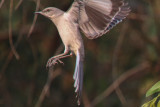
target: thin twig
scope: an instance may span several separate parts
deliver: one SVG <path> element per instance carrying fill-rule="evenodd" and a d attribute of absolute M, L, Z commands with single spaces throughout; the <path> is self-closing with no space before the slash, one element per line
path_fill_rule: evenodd
<path fill-rule="evenodd" d="M 0 71 L 1 71 L 0 74 L 0 79 L 4 74 L 4 73 L 6 70 L 9 64 L 13 58 L 14 54 L 13 56 L 13 51 L 11 49 L 4 63 L 4 65 L 3 65 L 1 70 Z M 18 39 L 16 43 L 15 42 L 15 47 L 16 49 L 18 45 L 21 40 L 23 35 L 22 33 L 22 31 L 18 37 Z"/>
<path fill-rule="evenodd" d="M 1 8 L 5 0 L 1 0 L 0 4 L 0 8 Z"/>
<path fill-rule="evenodd" d="M 110 88 L 107 88 L 104 92 L 94 99 L 92 103 L 92 107 L 96 106 L 96 105 L 102 101 L 102 100 L 108 96 L 118 87 L 126 80 L 130 77 L 136 74 L 137 73 L 147 70 L 150 70 L 148 69 L 152 67 L 151 66 L 150 63 L 146 62 L 143 63 L 132 69 L 128 71 L 123 74 L 108 87 Z"/>
<path fill-rule="evenodd" d="M 42 103 L 45 98 L 45 97 L 49 91 L 51 84 L 54 78 L 55 78 L 61 74 L 62 72 L 61 71 L 63 70 L 57 69 L 54 71 L 53 72 L 53 68 L 50 68 L 48 75 L 48 79 L 42 91 L 38 101 L 37 102 L 35 106 L 36 107 L 41 107 L 41 105 Z"/>
<path fill-rule="evenodd" d="M 49 68 L 48 77 L 47 81 L 43 89 L 37 102 L 35 106 L 36 107 L 41 107 L 42 102 L 44 101 L 45 97 L 47 94 L 48 92 L 49 94 L 49 89 L 51 84 L 54 79 L 55 78 L 59 75 L 61 74 L 61 70 L 55 69 L 57 70 L 53 71 L 53 68 Z M 56 49 L 55 55 L 60 53 L 63 49 L 63 45 L 61 44 L 57 50 Z"/>
<path fill-rule="evenodd" d="M 152 6 L 153 14 L 153 19 L 154 19 L 157 32 L 158 43 L 160 43 L 160 30 L 159 32 L 160 25 L 160 21 L 159 20 L 160 16 L 159 12 L 160 14 L 160 6 L 159 8 L 160 1 L 158 0 L 150 0 L 151 6 Z"/>
<path fill-rule="evenodd" d="M 19 0 L 19 1 L 16 6 L 15 9 L 16 11 L 18 9 L 21 4 L 22 4 L 23 0 Z"/>
<path fill-rule="evenodd" d="M 11 97 L 8 90 L 7 91 L 6 85 L 6 81 L 5 83 L 6 79 L 6 78 L 4 74 L 9 64 L 13 58 L 14 54 L 13 56 L 13 53 L 11 49 L 10 51 L 7 58 L 6 59 L 3 66 L 2 67 L 1 71 L 0 69 L 1 73 L 0 71 L 0 77 L 1 85 L 4 85 L 0 88 L 3 90 L 5 90 L 4 94 L 5 93 L 5 96 L 10 97 L 6 99 L 9 99 L 9 101 L 6 102 L 10 102 L 11 99 L 10 99 Z M 23 32 L 20 32 L 20 33 L 17 40 L 15 44 L 15 48 L 17 48 L 18 45 L 22 38 L 23 33 L 22 35 Z M 7 105 L 12 106 L 10 104 Z M 6 94 L 7 93 L 7 96 Z"/>
<path fill-rule="evenodd" d="M 149 35 L 148 36 L 148 32 L 147 34 L 145 29 L 143 29 L 143 26 L 139 26 L 141 27 L 136 28 L 138 27 L 134 28 L 137 32 L 138 32 L 140 36 L 145 42 L 150 44 L 154 46 L 156 51 L 157 51 L 158 54 L 160 54 L 160 46 L 158 42 L 153 40 L 154 39 L 151 39 Z M 143 21 L 145 21 L 144 19 Z M 147 20 L 147 19 L 146 18 L 146 20 Z M 157 34 L 157 36 L 158 36 L 158 35 Z"/>
<path fill-rule="evenodd" d="M 27 37 L 29 38 L 31 34 L 32 33 L 37 19 L 38 15 L 36 14 L 35 13 L 33 21 L 28 34 Z M 38 11 L 40 6 L 40 0 L 37 0 L 36 5 L 36 10 L 34 11 Z"/>
<path fill-rule="evenodd" d="M 153 45 L 156 51 L 156 52 L 160 54 L 160 47 L 158 43 L 150 38 L 149 37 L 147 33 L 145 32 L 147 31 L 141 30 L 140 30 L 136 28 L 136 30 L 139 34 L 143 41 L 149 44 Z"/>
<path fill-rule="evenodd" d="M 17 60 L 20 58 L 20 57 L 15 48 L 13 43 L 12 36 L 12 23 L 11 25 L 12 20 L 11 22 L 12 16 L 13 4 L 13 0 L 10 0 L 10 5 L 9 18 L 9 41 L 11 48 L 11 49 Z"/>
<path fill-rule="evenodd" d="M 83 94 L 82 98 L 84 105 L 84 107 L 90 107 L 91 106 L 91 102 L 90 102 L 86 92 L 84 87 L 83 89 Z"/>
<path fill-rule="evenodd" d="M 35 83 L 36 85 L 35 80 L 37 75 L 38 67 L 38 60 L 39 62 L 38 57 L 37 49 L 39 48 L 35 47 L 37 46 L 33 44 L 35 43 L 30 39 L 27 39 L 27 40 L 32 51 L 32 54 L 34 59 L 33 63 L 34 61 L 33 66 L 33 76 L 32 74 L 33 78 L 29 86 L 30 86 L 29 89 L 30 93 L 29 91 L 28 97 L 27 106 L 30 107 L 31 107 L 34 96 L 34 94 L 33 94 L 35 91 Z"/>
<path fill-rule="evenodd" d="M 128 24 L 127 24 L 124 26 L 123 27 L 121 31 L 121 33 L 118 40 L 113 54 L 112 67 L 112 75 L 114 81 L 116 79 L 118 75 L 117 76 L 118 72 L 118 60 L 121 49 L 125 35 L 127 27 L 128 29 Z M 124 107 L 126 104 L 127 103 L 125 98 L 120 88 L 118 86 L 115 91 L 116 91 L 116 93 L 118 96 L 120 100 Z M 116 84 L 115 85 L 116 87 Z"/>
<path fill-rule="evenodd" d="M 14 54 L 13 56 L 13 52 L 11 49 L 10 52 L 9 52 L 7 57 L 6 60 L 5 60 L 1 70 L 0 71 L 1 71 L 0 73 L 0 77 L 1 79 L 1 75 L 2 77 L 7 68 L 9 64 L 13 58 Z M 23 35 L 25 34 L 26 35 L 27 34 L 27 30 L 25 29 L 28 29 L 27 26 L 23 26 L 20 28 L 23 28 L 18 31 L 20 31 L 18 37 L 18 38 L 15 44 L 15 50 L 18 46 L 18 45 L 22 39 Z M 25 21 L 24 20 L 22 25 L 26 25 Z M 23 9 L 23 13 L 25 14 L 25 12 L 24 13 L 25 9 Z M 25 19 L 25 15 L 24 16 L 23 14 L 23 19 Z"/>

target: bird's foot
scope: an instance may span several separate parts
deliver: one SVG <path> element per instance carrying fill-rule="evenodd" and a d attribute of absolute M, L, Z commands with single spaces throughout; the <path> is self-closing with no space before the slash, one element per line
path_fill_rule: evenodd
<path fill-rule="evenodd" d="M 56 58 L 50 58 L 47 63 L 46 67 L 48 68 L 55 65 L 56 64 L 58 64 L 58 62 L 64 65 L 64 64 L 60 59 Z"/>

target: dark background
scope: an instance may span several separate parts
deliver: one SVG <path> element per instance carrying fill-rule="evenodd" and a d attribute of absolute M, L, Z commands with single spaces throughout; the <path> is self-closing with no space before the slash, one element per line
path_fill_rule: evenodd
<path fill-rule="evenodd" d="M 53 69 L 46 69 L 47 60 L 52 56 L 63 52 L 63 45 L 55 26 L 50 20 L 40 15 L 35 16 L 34 12 L 52 6 L 59 8 L 65 11 L 68 9 L 73 0 L 15 0 L 1 0 L 0 3 L 0 107 L 56 107 L 77 107 L 73 84 L 73 75 L 75 64 L 75 57 L 63 59 L 64 65 L 60 64 L 56 65 Z M 91 104 L 95 107 L 140 107 L 145 102 L 155 96 L 146 99 L 145 94 L 148 89 L 159 80 L 160 70 L 160 0 L 127 0 L 132 10 L 126 19 L 115 27 L 108 33 L 101 37 L 95 40 L 90 40 L 83 36 L 85 47 L 84 78 L 84 87 L 81 107 L 90 107 Z"/>

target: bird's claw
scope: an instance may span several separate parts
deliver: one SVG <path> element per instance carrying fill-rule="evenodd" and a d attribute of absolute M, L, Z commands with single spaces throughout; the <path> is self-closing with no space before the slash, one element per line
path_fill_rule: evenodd
<path fill-rule="evenodd" d="M 60 63 L 64 65 L 64 61 L 63 63 L 60 59 L 58 59 L 59 63 Z"/>
<path fill-rule="evenodd" d="M 55 65 L 56 64 L 58 64 L 58 62 L 64 65 L 64 64 L 60 59 L 54 58 L 56 59 L 50 58 L 48 61 L 46 66 L 47 68 Z"/>

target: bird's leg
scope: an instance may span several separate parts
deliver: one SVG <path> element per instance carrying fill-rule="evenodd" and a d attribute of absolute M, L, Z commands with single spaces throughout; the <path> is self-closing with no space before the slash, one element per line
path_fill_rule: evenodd
<path fill-rule="evenodd" d="M 71 54 L 67 55 L 60 56 L 55 58 L 55 57 L 50 58 L 47 63 L 46 67 L 50 67 L 58 63 L 57 61 L 60 61 L 58 62 L 64 64 L 60 59 L 72 56 L 72 52 Z"/>
<path fill-rule="evenodd" d="M 68 54 L 69 50 L 66 48 L 65 47 L 64 53 L 51 57 L 48 61 L 46 67 L 50 67 L 55 64 L 56 64 L 59 57 L 63 56 Z"/>
<path fill-rule="evenodd" d="M 60 59 L 72 56 L 74 54 L 70 53 L 69 55 L 66 55 L 58 57 L 58 59 L 56 58 L 55 60 L 59 61 L 61 64 L 64 64 Z"/>
<path fill-rule="evenodd" d="M 67 55 L 69 51 L 68 50 L 66 51 L 65 52 L 61 54 L 50 58 L 47 63 L 46 67 L 50 67 L 58 63 L 57 61 L 58 61 L 63 64 L 65 64 L 59 59 L 65 58 L 73 55 L 72 54 L 72 53 L 68 55 Z"/>

